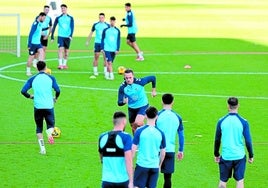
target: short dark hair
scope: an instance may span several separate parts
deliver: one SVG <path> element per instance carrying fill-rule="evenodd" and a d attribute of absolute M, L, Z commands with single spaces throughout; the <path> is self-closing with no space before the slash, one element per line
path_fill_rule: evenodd
<path fill-rule="evenodd" d="M 61 4 L 60 8 L 61 7 L 63 7 L 67 8 L 67 5 L 65 4 Z"/>
<path fill-rule="evenodd" d="M 168 93 L 164 94 L 163 94 L 162 98 L 162 102 L 165 104 L 169 104 L 168 105 L 172 103 L 174 99 L 174 96 L 172 94 Z"/>
<path fill-rule="evenodd" d="M 146 116 L 150 119 L 152 119 L 156 117 L 158 113 L 158 111 L 155 107 L 151 106 L 147 108 L 145 114 L 146 112 Z"/>
<path fill-rule="evenodd" d="M 234 108 L 238 105 L 238 98 L 234 97 L 229 97 L 227 101 L 227 102 L 232 110 Z"/>
<path fill-rule="evenodd" d="M 130 73 L 134 74 L 133 70 L 128 68 L 123 72 L 126 73 Z"/>
<path fill-rule="evenodd" d="M 117 19 L 113 16 L 109 18 L 111 19 L 110 20 L 116 21 L 115 20 Z"/>
<path fill-rule="evenodd" d="M 125 6 L 130 7 L 131 7 L 131 3 L 125 3 Z"/>
<path fill-rule="evenodd" d="M 114 119 L 125 117 L 126 117 L 126 114 L 125 113 L 121 111 L 118 111 L 114 113 L 113 118 Z"/>
<path fill-rule="evenodd" d="M 44 5 L 44 8 L 51 8 L 47 5 Z"/>
<path fill-rule="evenodd" d="M 39 16 L 44 17 L 42 16 L 46 16 L 46 13 L 42 12 L 41 13 L 40 11 Z"/>
<path fill-rule="evenodd" d="M 38 71 L 44 70 L 46 66 L 46 63 L 43 61 L 38 61 L 37 63 L 37 67 Z"/>
<path fill-rule="evenodd" d="M 105 14 L 103 13 L 99 13 L 99 16 L 105 16 Z"/>
<path fill-rule="evenodd" d="M 116 125 L 120 120 L 118 119 L 125 118 L 126 118 L 126 114 L 125 113 L 121 111 L 118 111 L 114 113 L 113 118 L 113 124 Z"/>

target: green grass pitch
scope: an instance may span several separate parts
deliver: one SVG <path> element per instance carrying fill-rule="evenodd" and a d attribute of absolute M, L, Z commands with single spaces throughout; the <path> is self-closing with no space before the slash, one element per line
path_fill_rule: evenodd
<path fill-rule="evenodd" d="M 200 1 L 190 0 L 145 1 L 138 0 L 132 3 L 138 20 L 139 32 L 137 36 L 138 42 L 145 55 L 145 62 L 136 62 L 134 53 L 125 43 L 126 30 L 122 29 L 121 50 L 114 63 L 114 70 L 119 66 L 131 67 L 136 73 L 136 78 L 152 74 L 157 76 L 157 90 L 158 94 L 154 99 L 150 95 L 150 85 L 146 86 L 150 104 L 161 109 L 161 95 L 166 92 L 172 92 L 175 96 L 175 102 L 174 109 L 183 117 L 185 129 L 185 158 L 181 161 L 176 163 L 176 170 L 173 176 L 173 187 L 195 188 L 200 187 L 208 188 L 217 187 L 219 178 L 218 165 L 214 163 L 213 148 L 215 126 L 219 118 L 227 113 L 226 99 L 230 96 L 237 96 L 240 100 L 240 106 L 239 113 L 249 121 L 251 130 L 255 157 L 253 165 L 247 164 L 245 179 L 245 187 L 267 188 L 267 155 L 268 89 L 267 38 L 268 28 L 264 21 L 268 15 L 268 3 L 263 0 L 251 2 L 244 0 L 230 1 Z M 57 71 L 57 48 L 55 43 L 48 46 L 47 63 L 61 87 L 62 94 L 55 106 L 56 124 L 62 130 L 62 136 L 56 139 L 54 145 L 46 144 L 47 156 L 39 155 L 39 148 L 35 135 L 35 127 L 33 119 L 33 105 L 31 101 L 24 98 L 19 92 L 27 78 L 25 74 L 25 66 L 28 55 L 26 47 L 27 36 L 34 16 L 40 12 L 46 1 L 26 1 L 12 0 L 0 2 L 0 13 L 21 13 L 21 44 L 22 54 L 20 59 L 9 53 L 0 53 L 0 96 L 1 100 L 0 117 L 0 177 L 1 187 L 84 187 L 95 188 L 101 186 L 101 165 L 97 149 L 97 143 L 99 134 L 112 128 L 112 114 L 117 110 L 127 111 L 127 107 L 117 107 L 117 90 L 123 79 L 121 75 L 115 74 L 115 81 L 105 81 L 102 74 L 96 79 L 88 79 L 92 73 L 93 47 L 92 40 L 89 48 L 84 45 L 92 23 L 97 19 L 98 12 L 105 12 L 108 21 L 109 16 L 114 15 L 118 18 L 117 25 L 121 25 L 121 20 L 124 16 L 124 1 L 110 1 L 106 0 L 101 3 L 84 0 L 74 1 L 68 0 L 64 1 L 69 7 L 69 13 L 75 17 L 75 32 L 71 47 L 68 71 Z M 163 178 L 161 174 L 157 186 L 162 188 Z M 229 179 L 229 187 L 235 187 L 234 179 Z M 192 69 L 183 69 L 186 64 L 192 65 Z M 102 72 L 101 60 L 98 69 Z M 129 124 L 125 130 L 131 132 Z"/>

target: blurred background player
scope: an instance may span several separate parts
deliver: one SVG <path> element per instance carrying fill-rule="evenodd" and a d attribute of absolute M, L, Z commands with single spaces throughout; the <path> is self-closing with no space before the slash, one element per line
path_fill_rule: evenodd
<path fill-rule="evenodd" d="M 43 10 L 46 15 L 46 17 L 44 21 L 42 23 L 42 32 L 40 40 L 41 40 L 41 45 L 43 46 L 44 56 L 44 60 L 46 56 L 46 51 L 48 43 L 48 38 L 51 33 L 52 21 L 51 17 L 49 16 L 48 15 L 50 8 L 48 5 L 45 5 Z M 38 59 L 39 54 L 37 53 L 36 52 L 35 57 L 33 61 L 33 66 L 36 67 L 36 62 L 37 64 L 39 57 Z"/>
<path fill-rule="evenodd" d="M 111 17 L 110 18 L 110 27 L 107 28 L 103 30 L 101 43 L 101 47 L 102 51 L 104 51 L 107 63 L 107 71 L 105 74 L 105 79 L 112 80 L 114 80 L 113 65 L 112 67 L 116 54 L 120 53 L 119 52 L 120 46 L 120 30 L 115 26 L 116 20 L 117 19 L 113 16 Z"/>
<path fill-rule="evenodd" d="M 63 4 L 62 3 L 61 8 L 62 14 L 56 18 L 52 28 L 51 39 L 52 43 L 54 40 L 54 33 L 57 25 L 59 25 L 58 30 L 58 60 L 59 64 L 58 69 L 68 69 L 67 62 L 69 54 L 69 49 L 72 38 L 73 33 L 74 29 L 74 21 L 73 17 L 68 14 L 67 13 L 67 5 Z"/>
<path fill-rule="evenodd" d="M 127 43 L 130 47 L 134 49 L 137 55 L 136 61 L 142 61 L 144 60 L 143 53 L 139 48 L 139 47 L 136 41 L 136 36 L 135 36 L 137 32 L 137 28 L 136 19 L 132 10 L 131 9 L 131 5 L 130 3 L 126 3 L 125 6 L 126 13 L 126 17 L 122 20 L 127 22 L 125 23 L 127 24 L 123 24 L 119 27 L 126 27 L 128 28 Z"/>
<path fill-rule="evenodd" d="M 156 77 L 154 76 L 149 76 L 141 78 L 135 78 L 134 75 L 133 71 L 130 69 L 126 69 L 124 73 L 124 81 L 120 86 L 118 92 L 118 105 L 121 106 L 128 104 L 128 109 L 129 121 L 131 125 L 133 134 L 137 128 L 138 127 L 142 126 L 144 124 L 145 112 L 149 105 L 147 96 L 144 89 L 144 86 L 149 83 L 152 83 L 152 91 L 151 93 L 152 97 L 156 97 Z"/>
<path fill-rule="evenodd" d="M 132 144 L 132 139 L 130 135 L 124 131 L 127 121 L 125 113 L 121 112 L 115 112 L 113 116 L 113 122 L 114 126 L 112 131 L 109 131 L 101 134 L 99 138 L 99 151 L 100 157 L 102 164 L 102 188 L 118 187 L 125 188 L 133 188 L 133 173 L 132 154 L 131 150 Z"/>
<path fill-rule="evenodd" d="M 40 54 L 39 55 L 39 59 L 42 60 L 44 60 L 44 53 L 43 48 L 40 41 L 42 30 L 42 23 L 45 19 L 46 18 L 46 14 L 43 12 L 41 12 L 33 23 L 31 27 L 28 39 L 28 44 L 27 44 L 29 52 L 29 56 L 27 61 L 26 70 L 26 74 L 27 76 L 31 76 L 32 75 L 31 70 L 31 66 L 36 53 Z"/>
<path fill-rule="evenodd" d="M 46 132 L 47 134 L 49 143 L 53 145 L 54 141 L 52 134 L 53 133 L 55 124 L 54 105 L 60 94 L 60 89 L 55 78 L 50 75 L 45 73 L 46 63 L 40 60 L 37 64 L 37 68 L 39 73 L 32 77 L 27 80 L 21 91 L 21 92 L 26 98 L 33 99 L 34 103 L 34 117 L 36 125 L 36 133 L 38 141 L 40 148 L 40 154 L 46 154 L 46 151 L 42 131 L 43 133 L 43 122 L 45 118 L 47 128 Z M 29 94 L 28 91 L 32 88 L 34 95 Z M 52 88 L 55 92 L 55 97 L 53 97 Z"/>
<path fill-rule="evenodd" d="M 88 46 L 94 32 L 95 31 L 96 31 L 94 43 L 94 53 L 93 68 L 93 72 L 94 76 L 98 76 L 98 62 L 101 50 L 101 42 L 102 34 L 103 30 L 109 27 L 109 24 L 105 22 L 105 15 L 104 13 L 100 13 L 99 16 L 99 21 L 93 24 L 91 31 L 87 37 L 86 46 Z M 106 74 L 107 70 L 107 68 L 105 54 L 103 54 L 104 64 L 104 75 Z"/>
<path fill-rule="evenodd" d="M 152 188 L 156 188 L 158 178 L 159 174 L 159 168 L 160 168 L 165 156 L 165 150 L 166 146 L 165 137 L 164 133 L 162 131 L 155 127 L 158 112 L 155 107 L 150 107 L 146 109 L 146 119 L 147 121 L 145 125 L 136 130 L 133 141 L 132 148 L 132 154 L 134 159 L 136 151 L 138 150 L 136 165 L 134 173 L 134 186 L 140 188 L 146 188 L 144 187 Z"/>
<path fill-rule="evenodd" d="M 230 97 L 227 101 L 227 105 L 229 113 L 220 119 L 217 124 L 216 129 L 214 145 L 214 150 L 215 162 L 219 164 L 220 181 L 218 187 L 221 188 L 226 188 L 227 182 L 232 175 L 236 181 L 236 188 L 244 188 L 244 176 L 246 164 L 246 160 L 245 145 L 249 155 L 248 163 L 253 163 L 253 150 L 251 136 L 248 122 L 238 114 L 238 108 L 239 106 L 237 97 Z M 221 156 L 219 152 L 220 145 L 222 145 Z"/>
<path fill-rule="evenodd" d="M 172 109 L 174 102 L 174 98 L 172 94 L 167 93 L 162 96 L 162 103 L 163 109 L 158 113 L 157 124 L 156 126 L 165 134 L 166 142 L 166 154 L 163 162 L 161 166 L 161 173 L 164 173 L 164 183 L 163 187 L 166 188 L 170 188 L 172 187 L 172 183 L 171 178 L 173 172 L 174 174 L 175 160 L 176 135 L 178 135 L 178 143 L 179 145 L 177 157 L 179 161 L 183 159 L 184 141 L 184 129 L 182 121 L 182 118 L 174 111 Z"/>

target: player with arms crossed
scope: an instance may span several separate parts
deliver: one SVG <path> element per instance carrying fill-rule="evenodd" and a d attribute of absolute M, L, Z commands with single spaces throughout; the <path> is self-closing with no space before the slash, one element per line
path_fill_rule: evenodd
<path fill-rule="evenodd" d="M 68 69 L 67 62 L 69 54 L 69 49 L 72 38 L 73 33 L 74 29 L 74 21 L 73 17 L 68 14 L 67 13 L 67 5 L 63 4 L 62 3 L 61 8 L 62 14 L 56 18 L 52 28 L 51 39 L 52 43 L 54 40 L 54 33 L 57 25 L 59 25 L 58 30 L 58 60 L 59 64 L 58 69 Z"/>
<path fill-rule="evenodd" d="M 219 164 L 220 177 L 219 188 L 226 188 L 226 185 L 229 178 L 231 178 L 232 174 L 236 181 L 236 188 L 244 188 L 244 176 L 246 164 L 245 144 L 248 151 L 249 155 L 248 163 L 253 163 L 253 150 L 252 143 L 249 126 L 248 122 L 238 114 L 238 108 L 239 106 L 237 97 L 230 97 L 227 101 L 228 105 L 228 109 L 229 113 L 218 121 L 216 129 L 214 145 L 214 150 L 215 162 Z M 222 143 L 222 152 L 221 157 L 219 152 L 220 146 Z"/>
<path fill-rule="evenodd" d="M 139 127 L 144 124 L 145 112 L 149 105 L 147 96 L 144 89 L 144 86 L 149 83 L 152 83 L 152 91 L 151 93 L 152 97 L 156 97 L 156 77 L 154 76 L 149 76 L 141 78 L 135 78 L 134 75 L 133 71 L 130 69 L 126 69 L 124 73 L 124 81 L 120 86 L 118 92 L 118 105 L 121 106 L 128 104 L 129 123 L 131 124 L 133 135 L 138 126 Z"/>
<path fill-rule="evenodd" d="M 96 31 L 94 45 L 94 53 L 93 68 L 93 72 L 94 76 L 98 76 L 98 63 L 101 50 L 101 42 L 102 34 L 103 30 L 109 27 L 109 24 L 105 22 L 105 14 L 103 13 L 99 13 L 99 21 L 93 24 L 91 31 L 87 38 L 86 45 L 87 47 L 91 39 L 94 32 L 95 31 Z M 106 59 L 104 54 L 103 53 L 104 63 L 104 75 L 106 74 L 107 70 Z"/>

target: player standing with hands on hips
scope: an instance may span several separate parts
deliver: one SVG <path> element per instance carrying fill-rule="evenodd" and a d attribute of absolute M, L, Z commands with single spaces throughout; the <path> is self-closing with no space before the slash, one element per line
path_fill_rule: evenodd
<path fill-rule="evenodd" d="M 143 53 L 140 49 L 136 41 L 136 36 L 135 36 L 138 30 L 137 28 L 136 19 L 132 10 L 131 9 L 131 5 L 130 3 L 126 3 L 125 6 L 126 13 L 126 17 L 122 19 L 124 20 L 122 21 L 126 21 L 126 24 L 123 24 L 119 27 L 126 27 L 128 28 L 127 43 L 130 47 L 134 49 L 137 55 L 136 61 L 142 61 L 144 60 Z"/>
<path fill-rule="evenodd" d="M 58 69 L 68 69 L 67 62 L 69 54 L 69 49 L 72 38 L 73 33 L 74 29 L 74 21 L 73 17 L 68 14 L 67 13 L 67 5 L 63 4 L 62 3 L 61 8 L 62 14 L 56 18 L 52 28 L 51 39 L 52 43 L 54 40 L 54 33 L 57 25 L 59 25 L 58 30 L 58 62 L 59 64 Z"/>
<path fill-rule="evenodd" d="M 215 162 L 219 164 L 220 177 L 219 188 L 226 188 L 226 185 L 229 178 L 231 178 L 232 172 L 234 178 L 236 181 L 236 188 L 244 188 L 244 176 L 246 164 L 245 144 L 249 155 L 248 163 L 253 163 L 253 150 L 252 143 L 249 126 L 247 120 L 238 115 L 238 108 L 239 106 L 237 97 L 230 97 L 227 101 L 228 105 L 228 109 L 229 113 L 218 121 L 216 129 L 214 145 L 214 150 Z M 220 156 L 219 150 L 222 143 L 222 153 Z"/>

